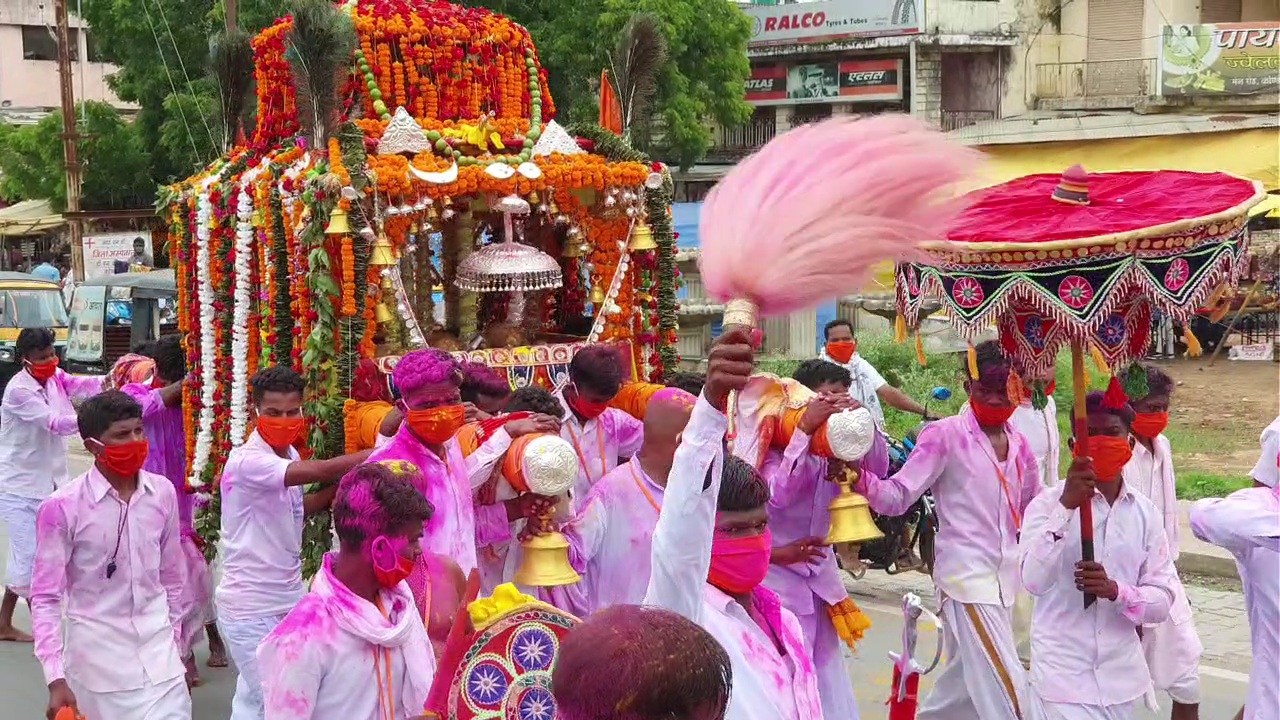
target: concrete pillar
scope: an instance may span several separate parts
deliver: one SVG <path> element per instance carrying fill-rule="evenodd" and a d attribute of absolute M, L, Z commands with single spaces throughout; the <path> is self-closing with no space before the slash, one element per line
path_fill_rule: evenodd
<path fill-rule="evenodd" d="M 781 134 L 792 128 L 792 119 L 795 109 L 795 105 L 781 105 L 776 107 L 775 130 L 776 134 Z"/>
<path fill-rule="evenodd" d="M 807 359 L 815 356 L 817 345 L 817 313 L 816 308 L 801 312 L 793 313 L 789 318 L 788 346 L 787 351 L 788 357 L 795 359 Z"/>
<path fill-rule="evenodd" d="M 916 46 L 914 70 L 911 80 L 911 114 L 936 129 L 941 129 L 942 111 L 941 72 L 941 53 L 938 49 L 925 46 Z"/>

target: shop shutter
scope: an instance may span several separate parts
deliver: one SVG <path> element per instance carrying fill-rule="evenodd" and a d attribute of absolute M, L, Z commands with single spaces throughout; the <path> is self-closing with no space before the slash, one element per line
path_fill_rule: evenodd
<path fill-rule="evenodd" d="M 1242 15 L 1241 0 L 1201 0 L 1200 23 L 1223 23 L 1240 22 Z"/>
<path fill-rule="evenodd" d="M 1087 61 L 1092 62 L 1111 60 L 1129 60 L 1141 58 L 1143 50 L 1143 32 L 1144 0 L 1088 0 L 1087 43 Z"/>

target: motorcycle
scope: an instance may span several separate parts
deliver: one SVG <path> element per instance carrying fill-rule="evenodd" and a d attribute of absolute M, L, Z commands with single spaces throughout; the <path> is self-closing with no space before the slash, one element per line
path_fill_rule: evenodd
<path fill-rule="evenodd" d="M 935 552 L 934 544 L 938 527 L 936 508 L 932 493 L 927 491 L 909 507 L 905 514 L 894 517 L 872 512 L 872 517 L 884 537 L 862 544 L 858 549 L 856 559 L 852 558 L 848 570 L 859 580 L 868 569 L 882 570 L 891 575 L 916 570 L 932 575 Z M 890 476 L 900 470 L 916 446 L 919 435 L 927 425 L 937 419 L 928 415 L 928 402 L 933 401 L 947 401 L 951 396 L 950 390 L 944 387 L 935 387 L 926 401 L 924 419 L 900 440 L 887 438 Z"/>

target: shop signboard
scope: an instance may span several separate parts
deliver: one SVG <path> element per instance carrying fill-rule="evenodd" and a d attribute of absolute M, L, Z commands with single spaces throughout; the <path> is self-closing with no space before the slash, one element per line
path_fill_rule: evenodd
<path fill-rule="evenodd" d="M 746 100 L 753 105 L 770 105 L 878 101 L 896 101 L 902 99 L 902 62 L 899 58 L 898 59 L 854 60 L 788 65 L 754 65 L 746 86 Z"/>
<path fill-rule="evenodd" d="M 1166 97 L 1185 96 L 1242 96 L 1272 94 L 1280 90 L 1280 22 L 1244 22 L 1238 23 L 1164 25 L 1160 50 L 1159 94 Z"/>
<path fill-rule="evenodd" d="M 822 43 L 847 38 L 916 34 L 920 32 L 923 22 L 923 0 L 828 0 L 820 2 L 807 2 L 778 5 L 754 5 L 743 9 L 753 22 L 752 36 L 748 43 L 749 48 L 779 45 Z"/>
<path fill-rule="evenodd" d="M 115 274 L 115 261 L 129 261 L 134 253 L 134 240 L 141 238 L 144 243 L 144 252 L 148 255 L 152 255 L 152 244 L 149 231 L 105 234 L 85 235 L 82 240 L 85 274 L 87 278 L 95 278 Z"/>

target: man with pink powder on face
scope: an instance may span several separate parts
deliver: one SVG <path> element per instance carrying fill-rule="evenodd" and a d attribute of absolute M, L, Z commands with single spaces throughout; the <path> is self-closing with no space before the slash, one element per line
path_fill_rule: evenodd
<path fill-rule="evenodd" d="M 421 717 L 436 668 L 431 645 L 406 580 L 422 555 L 420 541 L 424 526 L 432 518 L 433 507 L 412 484 L 412 474 L 403 474 L 385 463 L 368 463 L 352 471 L 341 482 L 332 509 L 340 550 L 326 555 L 310 591 L 261 644 L 257 656 L 262 669 L 266 720 L 377 720 Z"/>
<path fill-rule="evenodd" d="M 415 466 L 422 472 L 416 488 L 431 502 L 435 512 L 424 528 L 421 544 L 424 551 L 449 558 L 466 574 L 477 567 L 477 546 L 510 539 L 510 522 L 534 509 L 533 496 L 526 496 L 498 504 L 476 507 L 473 501 L 474 488 L 468 469 L 468 462 L 454 436 L 464 423 L 466 412 L 461 400 L 460 387 L 463 377 L 457 362 L 445 351 L 429 348 L 405 354 L 393 369 L 393 381 L 400 395 L 397 406 L 404 415 L 404 421 L 390 442 L 374 451 L 370 461 L 400 460 Z M 425 596 L 420 593 L 425 586 L 418 571 L 410 581 L 420 609 L 424 609 Z M 477 486 L 488 478 L 478 478 Z"/>

